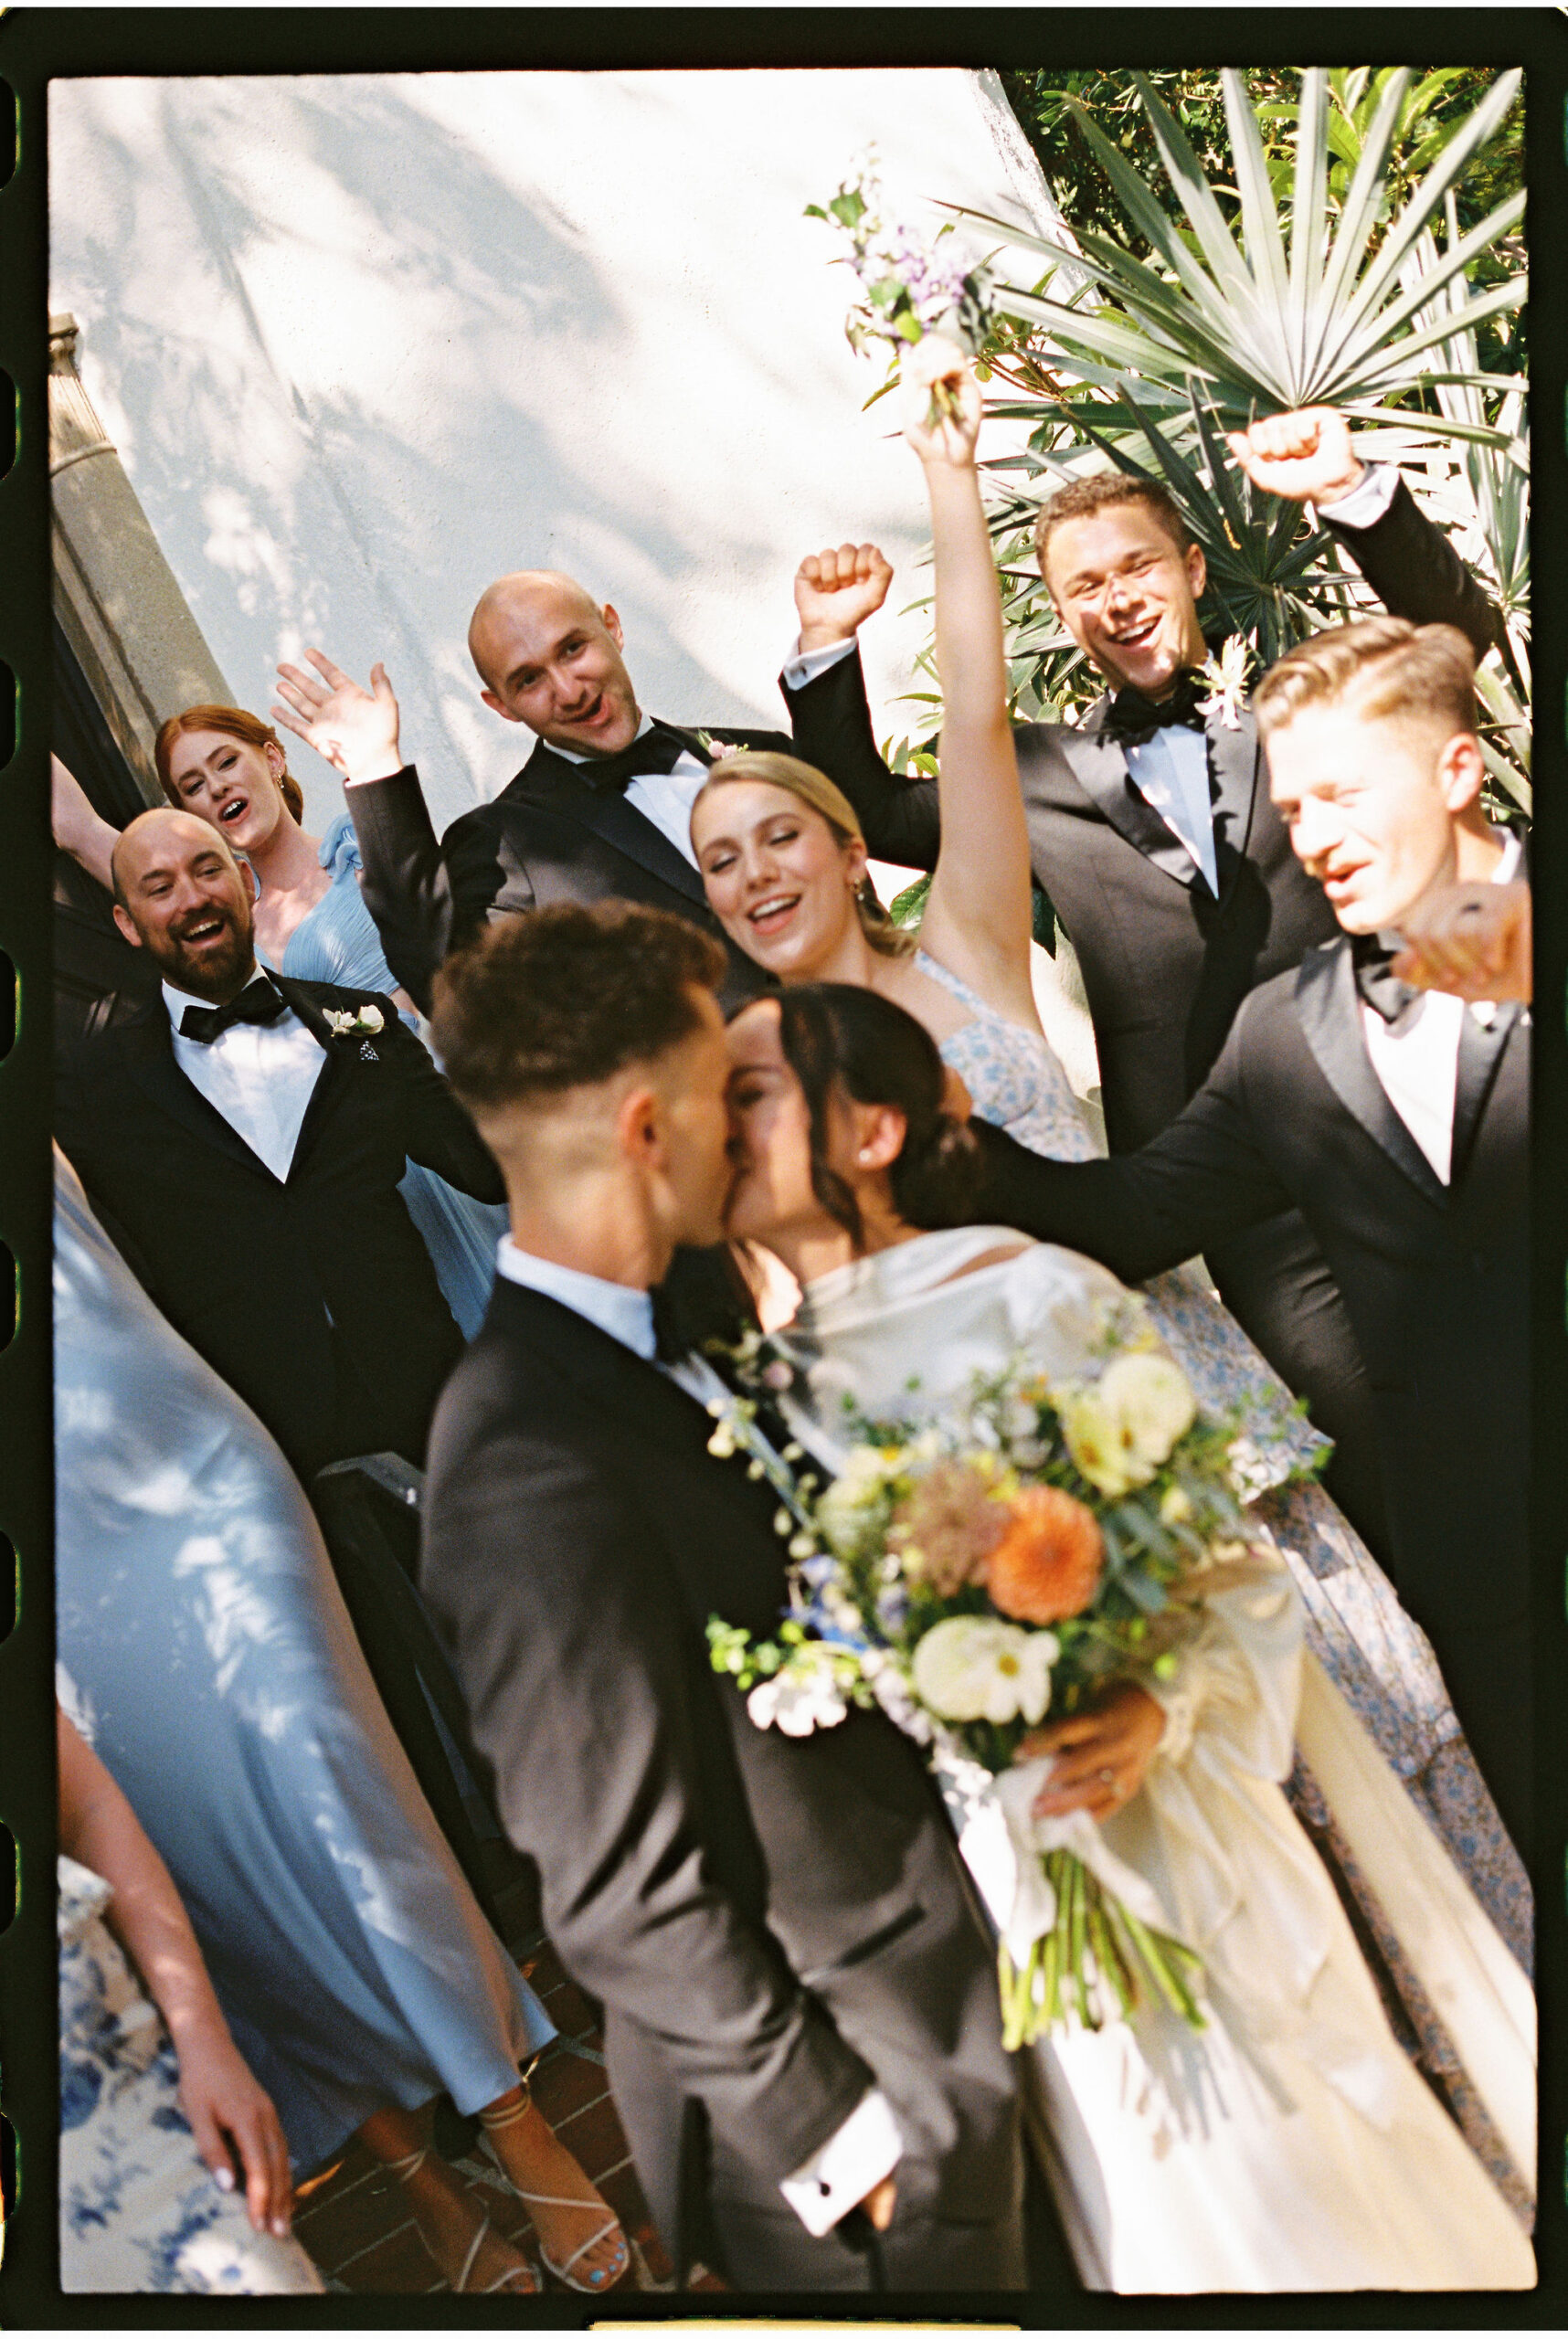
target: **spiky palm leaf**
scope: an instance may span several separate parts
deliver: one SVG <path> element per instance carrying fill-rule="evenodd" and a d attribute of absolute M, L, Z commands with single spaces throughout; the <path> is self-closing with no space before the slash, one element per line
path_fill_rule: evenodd
<path fill-rule="evenodd" d="M 1013 248 L 1088 273 L 1105 295 L 1098 307 L 1051 296 L 1049 276 L 1035 289 L 1001 285 L 996 303 L 1005 314 L 1045 329 L 1051 360 L 1087 382 L 1095 366 L 1179 396 L 1195 376 L 1226 423 L 1321 403 L 1357 417 L 1378 411 L 1390 398 L 1432 389 L 1431 352 L 1523 300 L 1523 275 L 1462 299 L 1439 320 L 1422 316 L 1442 287 L 1465 284 L 1466 271 L 1523 217 L 1523 193 L 1503 201 L 1465 236 L 1452 239 L 1420 286 L 1403 283 L 1401 270 L 1471 158 L 1498 127 L 1521 77 L 1506 73 L 1440 149 L 1404 206 L 1385 223 L 1380 216 L 1390 154 L 1411 76 L 1403 69 L 1390 79 L 1336 217 L 1330 216 L 1329 76 L 1316 68 L 1303 75 L 1287 237 L 1255 121 L 1241 74 L 1227 69 L 1222 79 L 1237 175 L 1241 235 L 1234 233 L 1183 132 L 1142 76 L 1133 75 L 1190 233 L 1184 237 L 1149 185 L 1075 100 L 1069 105 L 1158 267 L 1139 260 L 1114 238 L 1084 229 L 1068 239 L 1039 237 L 963 206 L 952 209 L 1001 231 Z M 1444 412 L 1429 419 L 1446 434 L 1493 439 L 1491 426 Z"/>

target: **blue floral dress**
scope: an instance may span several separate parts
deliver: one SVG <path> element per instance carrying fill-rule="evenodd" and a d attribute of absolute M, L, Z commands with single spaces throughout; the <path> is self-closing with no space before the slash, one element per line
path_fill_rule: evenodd
<path fill-rule="evenodd" d="M 345 810 L 323 838 L 319 858 L 333 878 L 330 889 L 299 923 L 285 947 L 280 969 L 286 976 L 387 994 L 397 987 L 359 883 L 361 859 L 351 817 Z M 493 1282 L 498 1238 L 508 1230 L 506 1205 L 485 1203 L 457 1191 L 423 1166 L 411 1162 L 398 1189 L 432 1261 L 442 1293 L 466 1339 L 474 1337 L 482 1320 Z M 404 1021 L 417 1032 L 418 1019 L 405 1013 Z"/>
<path fill-rule="evenodd" d="M 59 2228 L 62 2290 L 70 2292 L 160 2291 L 220 2296 L 318 2293 L 325 2287 L 300 2244 L 251 2229 L 241 2193 L 221 2194 L 199 2156 L 178 2096 L 178 2063 L 167 2029 L 103 1918 L 112 1888 L 94 1872 L 62 1856 L 58 1862 L 60 2054 Z"/>

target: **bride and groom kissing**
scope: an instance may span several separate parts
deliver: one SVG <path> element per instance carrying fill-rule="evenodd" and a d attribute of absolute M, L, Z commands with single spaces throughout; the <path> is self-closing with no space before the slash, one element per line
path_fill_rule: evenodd
<path fill-rule="evenodd" d="M 699 2259 L 744 2291 L 863 2290 L 870 2263 L 899 2291 L 1013 2291 L 1051 2279 L 1025 2262 L 1020 2068 L 1003 2050 L 991 1934 L 938 1789 L 917 1748 L 874 1710 L 799 1739 L 754 1726 L 741 1696 L 710 1669 L 704 1627 L 715 1613 L 766 1636 L 785 1603 L 785 1557 L 768 1484 L 710 1443 L 715 1371 L 698 1356 L 662 1357 L 652 1295 L 681 1246 L 765 1243 L 804 1289 L 790 1426 L 832 1468 L 832 1406 L 848 1371 L 874 1406 L 924 1371 L 923 1402 L 1021 1345 L 1086 1356 L 1105 1269 L 982 1221 L 984 1156 L 1009 1143 L 952 1117 L 936 1042 L 897 1003 L 853 984 L 790 986 L 723 1022 L 719 947 L 667 912 L 612 903 L 496 922 L 440 977 L 433 1032 L 450 1079 L 504 1172 L 512 1215 L 489 1318 L 444 1392 L 431 1437 L 422 1588 L 453 1656 L 505 1829 L 540 1866 L 546 1924 L 569 1972 L 603 2004 L 610 2083 L 654 2217 L 683 2272 Z M 1052 2184 L 1084 2280 L 1117 2289 L 1528 2287 L 1530 2248 L 1485 2173 L 1393 2041 L 1347 1922 L 1276 1783 L 1288 1769 L 1301 1622 L 1282 1568 L 1251 1620 L 1216 1621 L 1212 1670 L 1165 1708 L 1153 1683 L 1046 1737 L 1060 1755 L 1041 1805 L 1090 1810 L 1182 1914 L 1215 1905 L 1146 1784 L 1179 1768 L 1187 1819 L 1249 1815 L 1215 1940 L 1207 2030 L 1175 2059 L 1159 2011 L 1035 2049 L 1022 2072 L 1052 2137 Z M 1224 1953 L 1233 1920 L 1249 1932 L 1251 1961 Z M 1182 2098 L 1215 2090 L 1195 2123 Z"/>

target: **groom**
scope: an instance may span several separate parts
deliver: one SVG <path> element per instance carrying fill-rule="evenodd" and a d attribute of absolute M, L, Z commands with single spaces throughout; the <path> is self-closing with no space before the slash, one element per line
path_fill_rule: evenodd
<path fill-rule="evenodd" d="M 739 1455 L 719 1455 L 705 1402 L 723 1387 L 702 1364 L 659 1365 L 651 1292 L 678 1244 L 715 1242 L 729 1181 L 718 947 L 679 916 L 609 903 L 500 921 L 440 975 L 433 1025 L 440 1057 L 505 1174 L 512 1217 L 488 1320 L 443 1394 L 432 1436 L 421 1587 L 450 1650 L 508 1835 L 538 1861 L 546 1927 L 571 1974 L 603 2003 L 610 2083 L 657 2225 L 683 2272 L 698 2256 L 742 2290 L 863 2291 L 873 2228 L 891 2288 L 992 2291 L 1022 2287 L 1021 2136 L 1012 2071 L 1001 2045 L 993 1958 L 936 1790 L 916 1749 L 880 1713 L 863 1711 L 805 1738 L 754 1727 L 739 1692 L 711 1671 L 704 1630 L 714 1614 L 766 1635 L 786 1602 L 775 1498 Z"/>

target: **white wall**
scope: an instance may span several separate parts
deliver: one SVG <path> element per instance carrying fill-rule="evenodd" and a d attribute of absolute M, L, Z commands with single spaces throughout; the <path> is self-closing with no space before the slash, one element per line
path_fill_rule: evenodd
<path fill-rule="evenodd" d="M 79 319 L 81 372 L 185 595 L 238 701 L 265 713 L 276 659 L 318 642 L 360 676 L 382 655 L 404 702 L 406 751 L 418 757 L 439 823 L 505 784 L 531 741 L 481 706 L 463 643 L 471 605 L 491 577 L 521 565 L 563 566 L 619 608 L 643 704 L 677 720 L 778 723 L 774 675 L 794 629 L 789 583 L 801 554 L 846 536 L 879 538 L 898 570 L 892 602 L 864 645 L 881 736 L 919 721 L 897 705 L 926 619 L 892 613 L 927 587 L 914 561 L 927 532 L 917 468 L 891 431 L 891 405 L 859 411 L 881 374 L 842 340 L 850 278 L 829 265 L 839 238 L 801 210 L 832 196 L 853 159 L 874 138 L 893 209 L 937 224 L 924 196 L 961 200 L 1043 226 L 1052 215 L 1043 180 L 991 78 L 960 69 L 58 79 L 51 87 L 51 306 Z M 315 827 L 341 806 L 335 777 L 304 749 L 295 759 Z"/>

